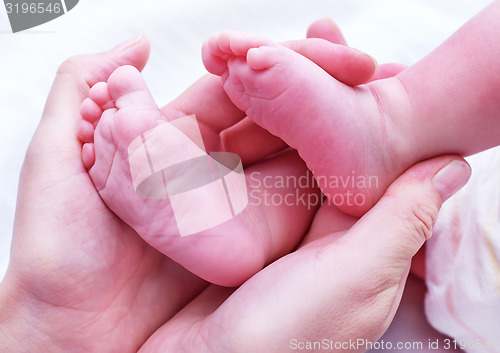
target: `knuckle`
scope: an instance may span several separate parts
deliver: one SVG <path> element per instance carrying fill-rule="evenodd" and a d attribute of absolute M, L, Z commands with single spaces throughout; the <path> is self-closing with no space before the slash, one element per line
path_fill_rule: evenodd
<path fill-rule="evenodd" d="M 60 65 L 58 70 L 57 73 L 59 75 L 74 74 L 78 74 L 81 70 L 82 65 L 85 61 L 83 55 L 78 55 L 80 56 L 74 56 L 67 59 Z"/>
<path fill-rule="evenodd" d="M 404 229 L 414 236 L 416 241 L 421 243 L 430 238 L 432 234 L 432 230 L 436 220 L 438 211 L 438 205 L 429 198 L 423 198 L 412 201 L 409 205 L 408 210 L 405 214 L 403 220 Z"/>
<path fill-rule="evenodd" d="M 89 56 L 87 55 L 80 55 L 71 57 L 64 61 L 58 68 L 56 76 L 56 80 L 60 80 L 70 82 L 76 87 L 84 89 L 83 93 L 87 94 L 87 89 L 91 87 L 91 83 L 88 78 Z"/>

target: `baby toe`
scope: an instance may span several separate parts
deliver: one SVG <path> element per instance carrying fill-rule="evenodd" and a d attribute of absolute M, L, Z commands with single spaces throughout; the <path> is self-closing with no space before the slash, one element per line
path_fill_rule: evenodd
<path fill-rule="evenodd" d="M 91 99 L 87 98 L 82 103 L 80 112 L 83 119 L 93 124 L 98 121 L 103 111 L 101 107 Z"/>
<path fill-rule="evenodd" d="M 94 126 L 88 121 L 83 119 L 79 122 L 77 136 L 79 140 L 85 143 L 92 142 L 93 142 L 94 134 Z"/>
<path fill-rule="evenodd" d="M 108 84 L 104 82 L 99 82 L 92 87 L 89 92 L 89 98 L 104 110 L 109 108 L 109 105 L 112 101 L 108 87 Z"/>
<path fill-rule="evenodd" d="M 89 170 L 91 169 L 95 162 L 95 155 L 94 144 L 92 143 L 87 143 L 83 145 L 82 150 L 82 161 L 86 169 Z"/>
<path fill-rule="evenodd" d="M 122 66 L 116 70 L 108 79 L 108 87 L 111 98 L 115 101 L 115 105 L 119 109 L 127 107 L 134 107 L 134 109 L 158 109 L 141 74 L 134 66 Z"/>

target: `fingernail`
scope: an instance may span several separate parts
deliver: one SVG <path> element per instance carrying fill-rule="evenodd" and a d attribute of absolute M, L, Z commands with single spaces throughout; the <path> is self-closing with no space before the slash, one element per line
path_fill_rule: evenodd
<path fill-rule="evenodd" d="M 453 160 L 441 168 L 433 177 L 433 183 L 436 190 L 440 195 L 443 202 L 452 196 L 464 186 L 470 178 L 471 172 L 470 166 L 465 162 L 457 160 Z"/>
<path fill-rule="evenodd" d="M 122 51 L 126 50 L 131 47 L 134 46 L 142 40 L 143 36 L 141 35 L 134 37 L 118 45 L 111 50 L 114 51 Z"/>

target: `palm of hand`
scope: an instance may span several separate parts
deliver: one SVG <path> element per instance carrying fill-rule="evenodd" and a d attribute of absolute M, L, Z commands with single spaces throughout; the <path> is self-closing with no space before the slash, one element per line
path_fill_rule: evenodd
<path fill-rule="evenodd" d="M 25 162 L 21 179 L 16 231 L 19 235 L 15 240 L 14 247 L 23 247 L 22 255 L 13 257 L 14 267 L 21 270 L 11 276 L 22 285 L 26 293 L 36 293 L 27 299 L 34 305 L 43 304 L 43 317 L 36 328 L 41 331 L 50 328 L 66 339 L 80 337 L 69 333 L 81 330 L 86 331 L 85 342 L 61 342 L 61 345 L 85 347 L 106 351 L 106 347 L 124 347 L 123 351 L 137 349 L 146 338 L 190 299 L 205 283 L 144 243 L 136 233 L 112 213 L 102 202 L 80 161 L 80 148 L 76 142 L 63 139 L 55 146 L 46 146 L 42 155 L 32 147 Z M 60 161 L 56 163 L 49 159 L 51 152 L 46 149 L 59 149 Z M 109 334 L 117 340 L 106 338 L 103 333 Z M 31 219 L 29 224 L 23 223 L 23 219 Z"/>

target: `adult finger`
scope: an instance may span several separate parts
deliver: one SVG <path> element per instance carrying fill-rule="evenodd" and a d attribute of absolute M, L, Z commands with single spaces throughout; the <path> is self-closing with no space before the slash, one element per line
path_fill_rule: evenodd
<path fill-rule="evenodd" d="M 60 124 L 69 117 L 75 117 L 71 114 L 76 112 L 79 118 L 79 114 L 80 104 L 75 105 L 74 101 L 80 101 L 87 97 L 88 89 L 96 83 L 102 81 L 106 81 L 113 71 L 120 66 L 127 65 L 131 65 L 142 71 L 148 60 L 150 50 L 149 41 L 143 36 L 138 36 L 127 41 L 106 52 L 95 54 L 74 56 L 65 61 L 59 68 L 46 105 L 43 117 L 44 120 L 53 119 L 60 119 Z"/>
<path fill-rule="evenodd" d="M 80 120 L 80 105 L 86 97 L 91 86 L 98 82 L 106 80 L 117 67 L 124 65 L 132 65 L 141 70 L 143 69 L 148 59 L 150 49 L 148 40 L 144 36 L 139 36 L 119 45 L 110 51 L 95 54 L 75 56 L 65 61 L 59 69 L 49 95 L 41 121 L 30 146 L 38 146 L 34 149 L 29 147 L 26 162 L 29 162 L 30 157 L 33 153 L 37 158 L 46 158 L 48 163 L 54 163 L 52 156 L 57 155 L 63 158 L 68 152 L 67 159 L 74 159 L 75 163 L 81 164 L 81 145 L 76 136 L 77 127 Z"/>
<path fill-rule="evenodd" d="M 432 234 L 432 229 L 442 203 L 465 185 L 470 176 L 471 170 L 467 163 L 461 157 L 442 156 L 418 164 L 412 167 L 394 182 L 381 199 L 350 231 L 350 242 L 358 244 L 365 244 L 370 243 L 370 247 L 363 250 L 366 256 L 370 256 L 372 261 L 381 265 L 399 266 L 401 270 L 407 267 L 411 259 L 424 243 Z"/>
<path fill-rule="evenodd" d="M 307 38 L 317 40 L 302 40 L 287 42 L 285 45 L 313 61 L 331 75 L 341 82 L 353 86 L 368 82 L 373 75 L 377 67 L 376 62 L 370 56 L 355 49 L 348 47 L 345 38 L 336 23 L 330 19 L 320 19 L 311 24 L 307 32 Z"/>
<path fill-rule="evenodd" d="M 309 28 L 307 34 L 307 38 L 318 38 L 326 40 L 332 43 L 341 44 L 347 46 L 347 42 L 335 22 L 330 19 L 321 19 L 314 22 Z M 396 75 L 407 68 L 405 64 L 392 63 L 382 64 L 378 66 L 373 77 L 369 80 L 372 81 L 392 77 Z M 369 65 L 368 61 L 360 64 Z M 328 65 L 326 67 L 328 70 Z"/>
<path fill-rule="evenodd" d="M 280 322 L 283 332 L 289 331 L 282 339 L 290 344 L 291 340 L 305 341 L 320 340 L 325 337 L 334 339 L 334 343 L 340 344 L 357 339 L 375 341 L 381 336 L 392 320 L 398 306 L 412 257 L 432 233 L 432 227 L 442 203 L 466 183 L 470 175 L 470 167 L 462 158 L 455 156 L 441 156 L 421 163 L 409 169 L 390 187 L 382 199 L 343 236 L 339 238 L 332 235 L 333 242 L 326 244 L 322 237 L 315 248 L 312 243 L 286 258 L 275 270 L 271 265 L 268 270 L 280 273 L 278 282 L 273 278 L 273 287 L 281 293 L 266 293 L 268 298 L 290 298 L 286 300 L 262 299 L 266 308 L 247 319 L 267 322 L 263 316 L 276 317 L 278 313 L 294 312 L 294 316 L 301 320 L 291 320 L 289 316 Z M 284 268 L 288 269 L 287 275 L 280 274 Z M 347 346 L 343 351 L 356 351 Z"/>
<path fill-rule="evenodd" d="M 310 25 L 307 31 L 307 38 L 318 38 L 326 40 L 330 42 L 339 44 L 347 46 L 347 43 L 342 33 L 336 23 L 332 19 L 324 18 L 326 19 L 321 19 L 314 22 Z"/>
<path fill-rule="evenodd" d="M 442 203 L 465 184 L 470 175 L 470 168 L 462 158 L 453 156 L 443 156 L 416 165 L 403 174 L 388 190 L 379 203 L 345 234 L 341 238 L 332 233 L 333 241 L 324 243 L 328 236 L 306 246 L 273 263 L 254 276 L 227 298 L 231 292 L 212 290 L 199 297 L 221 304 L 216 311 L 207 313 L 194 310 L 179 314 L 177 318 L 181 321 L 189 319 L 197 323 L 199 336 L 184 336 L 177 340 L 197 348 L 209 346 L 214 350 L 220 347 L 239 347 L 243 350 L 261 352 L 272 346 L 274 352 L 285 352 L 302 349 L 321 349 L 348 352 L 366 351 L 369 343 L 377 341 L 389 325 L 397 308 L 411 258 L 425 240 L 431 236 L 432 226 Z M 158 342 L 170 344 L 169 335 L 157 336 Z M 196 309 L 196 300 L 190 309 Z"/>
<path fill-rule="evenodd" d="M 352 86 L 360 85 L 369 81 L 373 76 L 377 67 L 376 61 L 370 56 L 358 50 L 344 45 L 333 43 L 323 39 L 311 38 L 312 39 L 301 40 L 283 43 L 283 45 L 308 58 L 340 82 Z"/>

